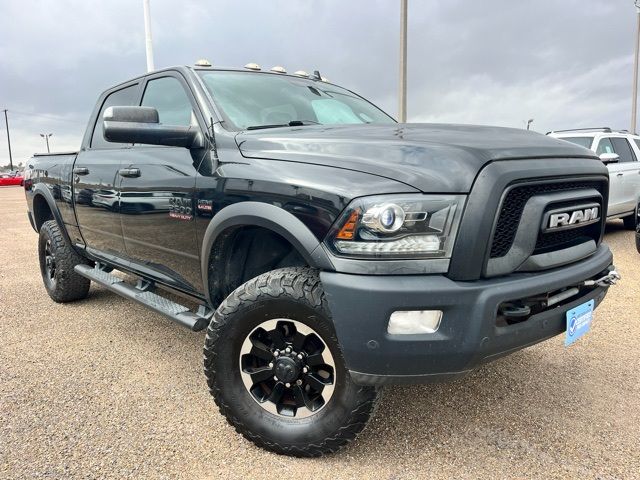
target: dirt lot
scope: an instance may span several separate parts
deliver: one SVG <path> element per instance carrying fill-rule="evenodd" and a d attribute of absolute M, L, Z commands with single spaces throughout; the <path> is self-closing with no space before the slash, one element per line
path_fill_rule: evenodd
<path fill-rule="evenodd" d="M 201 354 L 203 335 L 193 333 L 94 285 L 87 300 L 62 306 L 49 300 L 41 283 L 36 253 L 37 237 L 27 222 L 23 192 L 16 187 L 0 188 L 0 458 L 0 478 L 350 478 L 591 478 L 596 479 L 640 478 L 640 321 L 640 257 L 634 248 L 632 232 L 623 231 L 621 222 L 612 222 L 606 236 L 623 279 L 597 311 L 592 332 L 568 349 L 559 337 L 504 358 L 450 384 L 388 388 L 375 419 L 355 443 L 337 455 L 311 460 L 297 460 L 264 452 L 238 436 L 217 411 L 205 387 Z"/>

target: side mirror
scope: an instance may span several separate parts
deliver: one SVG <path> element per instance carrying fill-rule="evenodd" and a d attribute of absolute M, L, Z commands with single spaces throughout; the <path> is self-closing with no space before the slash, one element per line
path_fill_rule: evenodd
<path fill-rule="evenodd" d="M 176 126 L 160 124 L 157 110 L 151 107 L 133 106 L 114 106 L 106 109 L 103 115 L 103 134 L 105 139 L 110 142 L 159 145 L 192 148 L 200 148 L 204 146 L 203 138 L 199 128 L 194 126 Z"/>
<path fill-rule="evenodd" d="M 615 163 L 619 162 L 619 155 L 615 153 L 604 153 L 599 156 L 601 160 L 604 164 Z"/>

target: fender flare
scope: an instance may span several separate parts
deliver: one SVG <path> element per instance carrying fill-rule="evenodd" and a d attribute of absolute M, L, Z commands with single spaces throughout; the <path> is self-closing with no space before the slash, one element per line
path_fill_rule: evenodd
<path fill-rule="evenodd" d="M 208 269 L 212 247 L 220 235 L 229 228 L 247 226 L 256 226 L 265 228 L 278 234 L 290 242 L 303 257 L 310 267 L 325 270 L 334 270 L 334 266 L 326 252 L 320 247 L 321 243 L 304 223 L 288 211 L 270 204 L 259 202 L 246 201 L 229 205 L 218 212 L 210 222 L 204 234 L 201 252 L 201 269 L 205 295 L 208 301 L 211 302 L 209 287 Z"/>
<path fill-rule="evenodd" d="M 35 205 L 35 200 L 38 196 L 42 196 L 48 205 L 50 210 L 62 233 L 69 245 L 73 245 L 70 239 L 64 222 L 63 221 L 52 194 L 45 184 L 39 183 L 33 186 L 33 202 Z M 35 208 L 33 208 L 33 215 L 34 227 L 36 227 Z M 39 233 L 39 229 L 35 230 Z"/>

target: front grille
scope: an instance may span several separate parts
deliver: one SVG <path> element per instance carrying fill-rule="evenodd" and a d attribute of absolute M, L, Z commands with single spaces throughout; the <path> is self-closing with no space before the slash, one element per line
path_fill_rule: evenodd
<path fill-rule="evenodd" d="M 591 240 L 597 240 L 600 235 L 600 231 L 601 227 L 599 223 L 589 225 L 568 230 L 544 233 L 539 233 L 535 249 L 533 253 L 534 255 L 571 247 L 585 242 Z"/>
<path fill-rule="evenodd" d="M 513 243 L 521 218 L 524 207 L 528 200 L 534 196 L 552 192 L 594 188 L 603 194 L 603 183 L 598 181 L 572 181 L 551 183 L 517 185 L 509 190 L 503 200 L 494 233 L 490 254 L 490 258 L 499 258 L 507 254 Z M 539 233 L 535 253 L 540 253 L 570 246 L 582 242 L 581 236 L 598 239 L 600 234 L 600 223 L 559 232 Z"/>

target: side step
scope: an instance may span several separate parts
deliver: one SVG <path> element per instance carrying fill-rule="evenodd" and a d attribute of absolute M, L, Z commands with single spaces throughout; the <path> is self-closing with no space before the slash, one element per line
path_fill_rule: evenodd
<path fill-rule="evenodd" d="M 139 279 L 137 286 L 126 283 L 123 279 L 102 270 L 97 263 L 95 267 L 84 265 L 76 265 L 74 270 L 81 275 L 126 298 L 133 300 L 162 315 L 194 331 L 200 331 L 208 326 L 213 315 L 214 311 L 201 304 L 196 314 L 186 307 L 152 292 L 153 284 Z"/>

